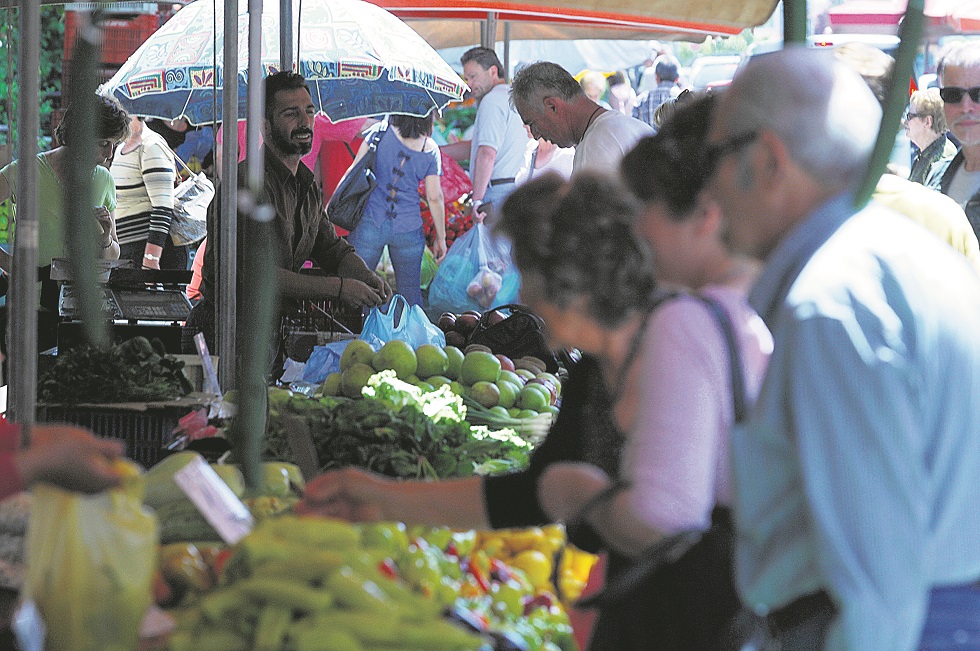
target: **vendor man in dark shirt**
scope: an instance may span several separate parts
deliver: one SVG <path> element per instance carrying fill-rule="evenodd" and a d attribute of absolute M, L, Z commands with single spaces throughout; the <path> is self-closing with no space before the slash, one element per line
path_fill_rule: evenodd
<path fill-rule="evenodd" d="M 276 262 L 278 290 L 282 299 L 337 300 L 354 307 L 370 307 L 387 302 L 393 293 L 385 281 L 367 268 L 352 246 L 339 236 L 325 215 L 321 193 L 310 170 L 300 162 L 301 157 L 311 151 L 315 110 L 307 83 L 302 76 L 292 72 L 280 72 L 266 78 L 265 120 L 263 124 L 264 148 L 264 187 L 258 203 L 273 205 L 276 214 L 273 226 L 275 238 L 268 246 Z M 220 259 L 217 222 L 221 212 L 219 192 L 209 209 L 208 242 L 203 265 L 202 300 L 195 308 L 188 323 L 188 335 L 203 331 L 209 347 L 214 351 L 215 307 L 218 303 L 215 269 Z M 243 269 L 246 249 L 256 241 L 249 233 L 251 221 L 239 217 L 238 242 L 238 268 Z M 299 274 L 299 270 L 308 259 L 314 261 L 326 275 Z M 239 165 L 239 182 L 247 179 L 247 159 Z M 192 340 L 186 338 L 184 346 L 193 348 Z"/>

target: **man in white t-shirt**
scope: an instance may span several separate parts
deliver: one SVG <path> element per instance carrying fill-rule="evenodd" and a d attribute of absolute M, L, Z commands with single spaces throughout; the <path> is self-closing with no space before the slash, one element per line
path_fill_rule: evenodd
<path fill-rule="evenodd" d="M 479 102 L 470 149 L 469 171 L 473 186 L 473 206 L 474 216 L 486 213 L 491 204 L 499 207 L 515 186 L 515 179 L 524 162 L 524 153 L 529 139 L 519 116 L 510 104 L 504 69 L 493 49 L 475 46 L 463 54 L 461 60 L 464 72 L 464 79 L 470 87 L 473 97 Z"/>
<path fill-rule="evenodd" d="M 587 170 L 610 173 L 618 169 L 619 161 L 643 137 L 654 133 L 652 128 L 642 121 L 602 107 L 589 99 L 571 74 L 555 63 L 538 62 L 525 67 L 516 74 L 512 85 L 511 101 L 535 138 L 543 138 L 561 147 L 575 147 L 572 175 Z"/>
<path fill-rule="evenodd" d="M 940 189 L 963 207 L 976 234 L 980 237 L 980 46 L 970 42 L 963 42 L 955 45 L 943 56 L 938 67 L 940 94 L 944 103 L 944 112 L 947 124 L 954 137 L 960 142 L 960 149 L 949 165 L 941 180 Z"/>

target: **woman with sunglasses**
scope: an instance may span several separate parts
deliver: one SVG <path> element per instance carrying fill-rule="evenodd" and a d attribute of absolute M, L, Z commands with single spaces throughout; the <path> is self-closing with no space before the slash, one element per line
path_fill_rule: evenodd
<path fill-rule="evenodd" d="M 918 150 L 912 165 L 909 180 L 937 189 L 941 179 L 957 150 L 956 145 L 947 138 L 947 125 L 944 112 L 944 106 L 939 89 L 935 88 L 914 91 L 911 95 L 908 109 L 903 119 L 906 134 Z"/>

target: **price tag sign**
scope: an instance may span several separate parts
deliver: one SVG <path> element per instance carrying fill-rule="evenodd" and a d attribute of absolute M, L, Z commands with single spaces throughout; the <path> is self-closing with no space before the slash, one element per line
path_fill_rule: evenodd
<path fill-rule="evenodd" d="M 202 366 L 204 375 L 204 382 L 203 391 L 210 394 L 217 395 L 221 394 L 219 382 L 215 370 L 203 333 L 198 333 L 194 338 L 195 344 L 202 362 Z"/>
<path fill-rule="evenodd" d="M 201 458 L 196 458 L 176 473 L 173 479 L 227 544 L 234 545 L 251 531 L 254 526 L 254 519 L 245 505 L 211 467 Z"/>

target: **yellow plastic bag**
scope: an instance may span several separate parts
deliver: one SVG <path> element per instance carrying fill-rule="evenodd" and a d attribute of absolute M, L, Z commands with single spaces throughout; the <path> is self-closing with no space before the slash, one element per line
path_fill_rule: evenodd
<path fill-rule="evenodd" d="M 157 561 L 158 525 L 156 517 L 142 506 L 143 482 L 134 471 L 120 488 L 93 496 L 83 496 L 46 485 L 38 485 L 33 490 L 32 512 L 27 534 L 27 561 L 24 598 L 33 600 L 42 614 L 47 631 L 45 649 L 71 649 L 75 651 L 131 651 L 137 647 L 141 623 L 151 600 L 151 582 Z"/>

